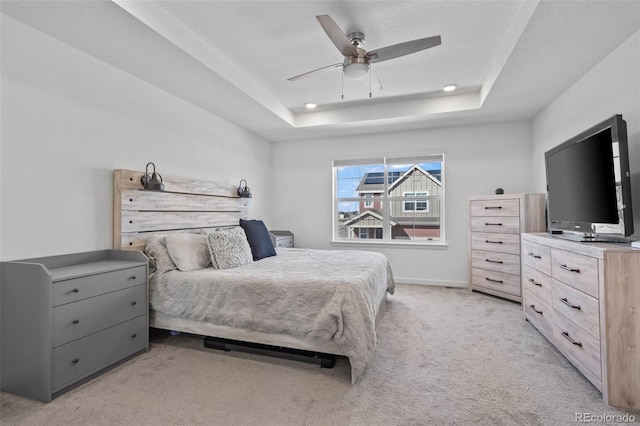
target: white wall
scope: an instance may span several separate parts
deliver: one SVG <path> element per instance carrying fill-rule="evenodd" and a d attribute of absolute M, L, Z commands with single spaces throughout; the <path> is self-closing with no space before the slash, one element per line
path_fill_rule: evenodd
<path fill-rule="evenodd" d="M 271 221 L 271 143 L 228 122 L 193 106 L 155 87 L 41 33 L 2 14 L 1 29 L 2 67 L 0 177 L 2 184 L 0 197 L 1 223 L 0 259 L 6 260 L 112 248 L 112 171 L 119 168 L 143 170 L 147 162 L 154 161 L 161 173 L 236 184 L 244 177 L 254 193 L 249 215 Z"/>
<path fill-rule="evenodd" d="M 631 176 L 632 200 L 634 211 L 635 240 L 640 236 L 640 31 L 638 31 L 605 58 L 536 116 L 532 123 L 532 188 L 538 192 L 545 192 L 545 175 L 544 152 L 594 125 L 615 114 L 622 114 L 627 124 Z"/>
<path fill-rule="evenodd" d="M 367 246 L 363 248 L 380 251 L 389 257 L 398 282 L 425 284 L 440 284 L 466 286 L 468 279 L 468 223 L 467 200 L 472 195 L 493 194 L 496 187 L 503 187 L 507 193 L 526 192 L 530 189 L 530 122 L 511 123 L 431 129 L 394 133 L 344 137 L 306 141 L 273 143 L 273 181 L 274 187 L 273 222 L 277 229 L 288 229 L 295 233 L 296 246 L 325 249 L 331 248 L 332 228 L 332 160 L 344 158 L 365 158 L 373 155 L 414 154 L 445 152 L 446 218 L 446 235 L 448 247 L 443 249 L 418 247 L 398 248 L 378 248 Z"/>

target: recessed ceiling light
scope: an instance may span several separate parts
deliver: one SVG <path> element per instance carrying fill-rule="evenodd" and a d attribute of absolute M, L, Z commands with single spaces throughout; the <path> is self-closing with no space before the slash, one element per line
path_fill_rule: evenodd
<path fill-rule="evenodd" d="M 457 84 L 449 84 L 443 87 L 444 92 L 445 91 L 448 92 L 456 90 L 457 86 Z"/>
<path fill-rule="evenodd" d="M 308 102 L 303 105 L 308 109 L 312 109 L 316 108 L 317 104 L 312 102 Z"/>

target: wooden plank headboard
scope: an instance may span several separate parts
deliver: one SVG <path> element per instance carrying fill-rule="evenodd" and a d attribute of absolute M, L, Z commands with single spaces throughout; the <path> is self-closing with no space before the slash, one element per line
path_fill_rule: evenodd
<path fill-rule="evenodd" d="M 113 212 L 113 225 L 114 249 L 144 250 L 148 236 L 157 233 L 185 232 L 190 230 L 209 229 L 238 225 L 240 218 L 246 219 L 248 214 L 248 199 L 238 197 L 236 185 L 220 184 L 207 181 L 168 176 L 162 175 L 165 191 L 154 191 L 144 190 L 140 180 L 145 172 L 119 169 L 114 171 Z"/>

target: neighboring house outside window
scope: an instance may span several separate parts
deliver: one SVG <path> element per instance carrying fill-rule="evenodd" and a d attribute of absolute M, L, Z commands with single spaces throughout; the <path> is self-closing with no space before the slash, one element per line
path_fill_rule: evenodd
<path fill-rule="evenodd" d="M 393 241 L 398 240 L 409 243 L 444 243 L 443 217 L 444 213 L 444 154 L 404 158 L 386 158 L 355 160 L 336 160 L 333 167 L 334 175 L 334 241 L 352 241 L 360 239 Z"/>

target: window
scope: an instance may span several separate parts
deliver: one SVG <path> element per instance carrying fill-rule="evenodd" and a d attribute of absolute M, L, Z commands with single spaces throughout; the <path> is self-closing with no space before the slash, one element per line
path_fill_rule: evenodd
<path fill-rule="evenodd" d="M 373 202 L 371 199 L 373 198 L 373 194 L 365 194 L 365 198 L 369 199 L 364 202 L 364 207 L 367 208 L 373 208 Z"/>
<path fill-rule="evenodd" d="M 333 165 L 334 195 L 333 199 L 334 213 L 333 241 L 356 241 L 366 239 L 370 242 L 393 241 L 408 243 L 444 243 L 444 154 L 410 157 L 388 157 L 348 160 L 334 160 Z"/>
<path fill-rule="evenodd" d="M 421 211 L 428 212 L 428 200 L 419 200 L 420 197 L 427 197 L 429 193 L 427 192 L 403 192 L 403 196 L 405 199 L 408 198 L 412 201 L 405 201 L 403 205 L 403 211 L 406 212 Z"/>

